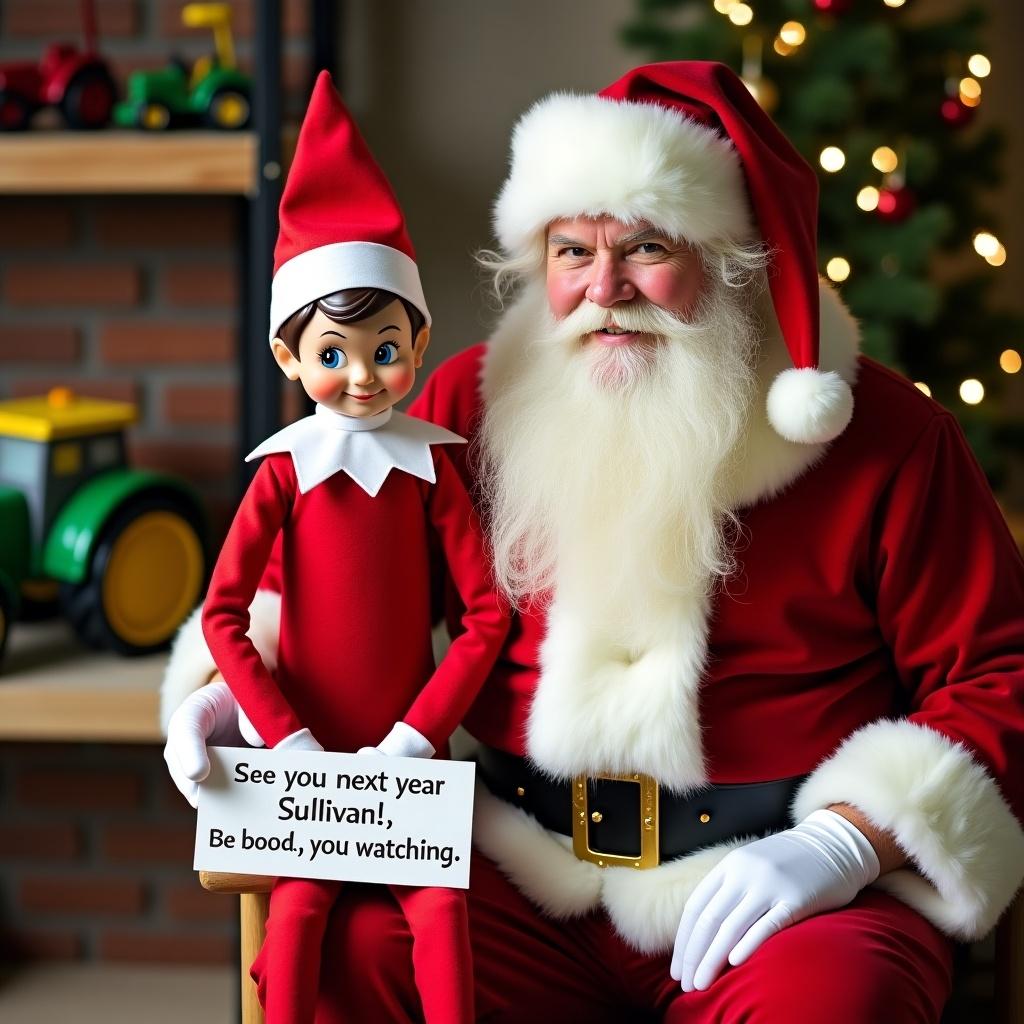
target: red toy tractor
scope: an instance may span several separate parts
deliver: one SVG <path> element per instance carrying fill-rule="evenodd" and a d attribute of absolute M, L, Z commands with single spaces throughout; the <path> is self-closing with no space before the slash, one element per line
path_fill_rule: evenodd
<path fill-rule="evenodd" d="M 38 65 L 28 62 L 0 64 L 0 130 L 15 131 L 27 128 L 32 116 L 37 110 L 47 106 L 58 107 L 69 128 L 90 129 L 102 127 L 109 122 L 117 91 L 112 74 L 106 62 L 96 51 L 96 24 L 93 0 L 81 0 L 84 46 L 81 51 L 71 44 L 54 44 L 48 47 Z"/>

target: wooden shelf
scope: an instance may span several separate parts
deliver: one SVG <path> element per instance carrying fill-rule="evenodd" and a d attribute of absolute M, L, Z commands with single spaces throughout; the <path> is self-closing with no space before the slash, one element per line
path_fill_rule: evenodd
<path fill-rule="evenodd" d="M 158 692 L 167 657 L 163 654 L 129 659 L 110 653 L 90 651 L 81 646 L 66 623 L 57 620 L 40 623 L 13 623 L 8 648 L 0 673 L 0 740 L 72 742 L 162 743 L 158 719 Z"/>
<path fill-rule="evenodd" d="M 181 131 L 153 134 L 131 131 L 72 132 L 59 130 L 0 134 L 0 193 L 14 194 L 103 193 L 172 193 L 252 194 L 256 187 L 257 136 L 250 132 Z"/>

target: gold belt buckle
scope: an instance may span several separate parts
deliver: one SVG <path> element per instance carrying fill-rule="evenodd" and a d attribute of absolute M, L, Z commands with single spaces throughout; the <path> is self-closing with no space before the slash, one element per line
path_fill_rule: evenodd
<path fill-rule="evenodd" d="M 600 867 L 631 867 L 641 870 L 656 867 L 659 863 L 659 785 L 653 777 L 642 773 L 620 774 L 580 775 L 573 778 L 573 851 L 578 859 L 593 863 Z M 626 856 L 593 850 L 589 844 L 589 823 L 591 816 L 588 803 L 588 789 L 587 782 L 590 778 L 602 780 L 626 781 L 639 785 L 641 798 L 639 818 L 640 834 L 640 856 Z"/>

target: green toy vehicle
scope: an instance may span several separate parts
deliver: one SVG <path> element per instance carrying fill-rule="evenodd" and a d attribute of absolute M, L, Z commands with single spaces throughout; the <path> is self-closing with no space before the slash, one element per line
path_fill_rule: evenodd
<path fill-rule="evenodd" d="M 237 68 L 230 26 L 231 14 L 230 5 L 223 3 L 190 3 L 183 8 L 182 17 L 185 25 L 196 28 L 211 28 L 214 34 L 216 56 L 198 59 L 191 70 L 181 61 L 173 61 L 168 67 L 155 71 L 137 71 L 128 77 L 125 100 L 114 108 L 114 120 L 117 125 L 155 131 L 200 124 L 213 128 L 235 130 L 245 128 L 251 119 L 251 80 Z"/>
<path fill-rule="evenodd" d="M 179 480 L 163 474 L 126 467 L 124 429 L 137 418 L 133 404 L 76 397 L 66 389 L 54 389 L 46 397 L 0 401 L 0 656 L 5 645 L 10 624 L 18 617 L 23 603 L 56 588 L 61 606 L 84 643 L 128 654 L 146 653 L 165 646 L 199 599 L 207 574 L 204 516 L 195 497 Z"/>

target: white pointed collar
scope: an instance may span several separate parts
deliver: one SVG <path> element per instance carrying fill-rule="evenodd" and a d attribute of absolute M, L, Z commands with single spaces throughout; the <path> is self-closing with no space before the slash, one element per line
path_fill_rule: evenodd
<path fill-rule="evenodd" d="M 466 443 L 464 438 L 434 424 L 389 409 L 370 417 L 361 418 L 345 416 L 318 405 L 314 414 L 289 425 L 263 442 L 246 457 L 247 462 L 268 454 L 286 452 L 291 454 L 300 493 L 304 494 L 339 471 L 343 471 L 371 497 L 376 496 L 391 470 L 397 468 L 430 483 L 437 482 L 430 446 L 445 443 Z"/>

